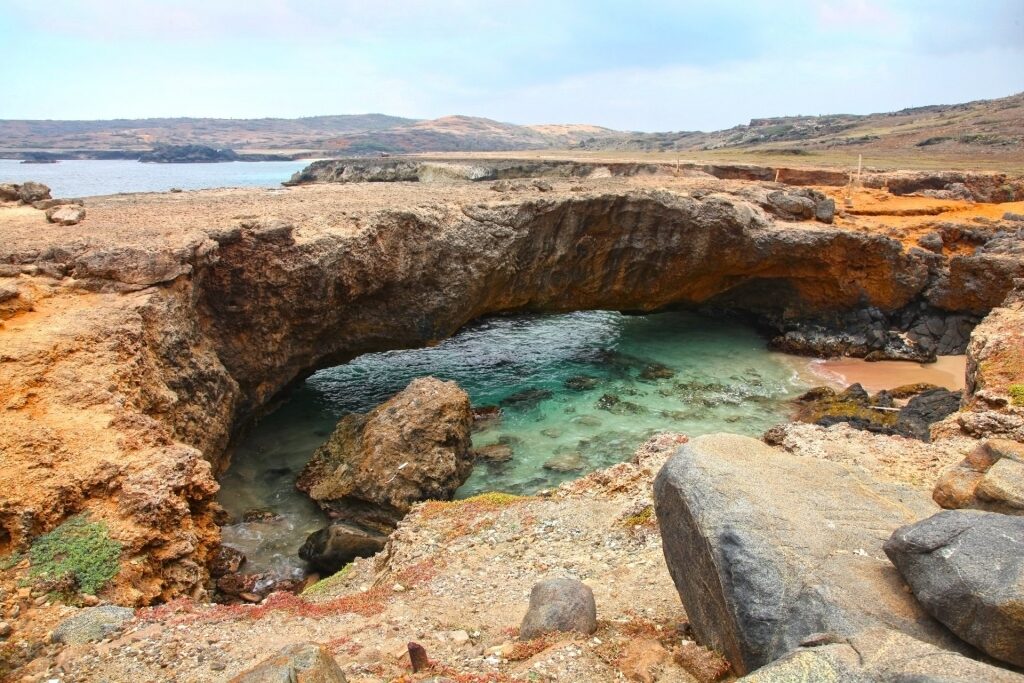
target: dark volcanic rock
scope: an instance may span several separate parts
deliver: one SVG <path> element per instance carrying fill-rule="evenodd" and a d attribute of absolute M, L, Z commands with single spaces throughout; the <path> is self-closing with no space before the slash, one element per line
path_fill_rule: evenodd
<path fill-rule="evenodd" d="M 904 408 L 900 410 L 895 427 L 895 433 L 930 442 L 930 426 L 959 410 L 962 394 L 959 390 L 955 392 L 941 388 L 926 391 L 913 397 Z"/>
<path fill-rule="evenodd" d="M 365 415 L 355 414 L 344 417 L 326 443 L 318 449 L 297 480 L 296 486 L 308 494 L 334 517 L 386 532 L 391 530 L 415 502 L 430 499 L 447 500 L 468 477 L 474 464 L 470 449 L 470 430 L 473 418 L 467 394 L 454 383 L 426 377 L 413 380 L 406 389 Z"/>
<path fill-rule="evenodd" d="M 343 522 L 335 522 L 330 525 L 311 534 L 300 548 L 298 555 L 319 571 L 325 573 L 334 573 L 340 570 L 353 559 L 372 556 L 384 548 L 387 541 L 387 536 L 360 526 Z"/>
<path fill-rule="evenodd" d="M 500 401 L 501 406 L 510 406 L 520 408 L 530 408 L 547 399 L 553 397 L 553 392 L 547 389 L 533 388 L 520 391 L 505 398 Z"/>
<path fill-rule="evenodd" d="M 925 520 L 897 529 L 884 547 L 885 552 L 909 583 L 915 596 L 928 611 L 963 639 L 999 659 L 1024 667 L 1024 518 L 988 512 L 958 510 L 941 512 Z"/>
<path fill-rule="evenodd" d="M 149 152 L 142 153 L 139 157 L 139 162 L 166 163 L 206 163 L 236 161 L 240 157 L 231 149 L 218 149 L 201 145 L 159 145 Z"/>
<path fill-rule="evenodd" d="M 874 626 L 892 628 L 941 647 L 956 647 L 956 641 L 905 592 L 901 578 L 882 553 L 882 546 L 895 528 L 932 514 L 936 509 L 926 495 L 910 488 L 877 482 L 865 474 L 831 462 L 789 455 L 748 437 L 718 434 L 696 438 L 680 449 L 661 470 L 654 483 L 655 505 L 667 563 L 698 641 L 724 654 L 739 673 L 746 673 L 779 658 L 815 634 L 830 633 L 847 638 Z"/>
<path fill-rule="evenodd" d="M 597 629 L 596 606 L 592 590 L 580 581 L 569 578 L 556 578 L 537 583 L 531 590 L 529 608 L 521 624 L 519 636 L 520 640 L 530 640 L 546 633 L 556 631 L 565 632 L 574 631 L 585 634 L 591 634 Z"/>

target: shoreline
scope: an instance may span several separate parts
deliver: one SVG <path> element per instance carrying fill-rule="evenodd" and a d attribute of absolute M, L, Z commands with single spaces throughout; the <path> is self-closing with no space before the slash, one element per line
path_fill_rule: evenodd
<path fill-rule="evenodd" d="M 935 363 L 921 363 L 910 361 L 896 361 L 892 360 L 871 362 L 856 358 L 824 359 L 813 359 L 806 363 L 807 376 L 844 388 L 858 382 L 871 393 L 908 384 L 924 382 L 954 391 L 965 389 L 967 355 L 939 356 Z"/>

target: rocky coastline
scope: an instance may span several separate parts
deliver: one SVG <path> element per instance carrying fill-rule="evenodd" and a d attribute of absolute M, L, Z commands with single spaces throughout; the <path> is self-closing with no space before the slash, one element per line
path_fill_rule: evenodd
<path fill-rule="evenodd" d="M 0 555 L 20 558 L 3 573 L 4 616 L 31 610 L 44 629 L 68 609 L 16 586 L 31 566 L 21 558 L 38 538 L 78 515 L 100 522 L 121 550 L 114 576 L 101 599 L 132 606 L 208 597 L 221 513 L 213 498 L 234 435 L 310 372 L 373 351 L 421 346 L 445 338 L 469 321 L 490 313 L 595 309 L 646 311 L 672 306 L 734 311 L 753 316 L 774 334 L 773 347 L 809 355 L 928 360 L 937 354 L 968 353 L 968 384 L 953 413 L 925 428 L 933 443 L 917 442 L 931 460 L 910 474 L 866 438 L 901 439 L 864 433 L 853 441 L 863 454 L 879 453 L 876 472 L 868 457 L 819 466 L 823 473 L 868 470 L 867 476 L 914 487 L 920 508 L 905 501 L 900 523 L 914 523 L 938 509 L 930 498 L 936 466 L 953 467 L 983 438 L 1024 439 L 1022 298 L 1024 290 L 1021 203 L 984 204 L 1012 199 L 1021 180 L 980 174 L 895 175 L 866 182 L 847 207 L 839 183 L 748 180 L 740 170 L 605 169 L 521 164 L 470 178 L 464 167 L 428 170 L 447 185 L 442 193 L 425 186 L 422 163 L 410 178 L 398 163 L 353 175 L 351 165 L 307 172 L 318 182 L 281 191 L 217 191 L 88 199 L 76 224 L 51 223 L 18 193 L 0 212 L 0 388 L 3 467 L 14 484 L 0 502 Z M 337 599 L 360 584 L 396 597 L 411 583 L 445 581 L 443 570 L 426 572 L 416 524 L 428 523 L 431 503 L 413 507 L 375 559 L 357 560 L 349 579 L 338 579 L 327 593 Z M 554 506 L 570 517 L 594 489 L 615 492 L 615 511 L 596 514 L 598 522 L 651 517 L 650 484 L 680 439 L 659 442 L 657 466 L 645 460 L 585 478 L 530 506 Z M 725 617 L 701 619 L 698 603 L 680 582 L 679 565 L 693 562 L 666 541 L 666 555 L 698 643 L 723 652 L 739 675 L 802 649 L 817 631 L 793 630 L 767 650 L 722 636 Z M 689 446 L 727 462 L 736 453 L 763 449 L 779 477 L 812 476 L 840 425 L 788 427 L 762 443 Z M 674 666 L 688 677 L 711 653 L 662 637 L 680 601 L 672 594 L 648 629 L 646 679 Z M 844 614 L 836 648 L 851 647 L 870 625 L 944 650 L 950 642 L 886 620 L 881 626 Z M 499 671 L 536 658 L 515 659 L 499 633 L 480 627 L 485 636 L 466 636 Z M 592 670 L 623 665 L 621 650 L 607 662 L 588 641 L 569 645 Z M 670 531 L 680 516 L 658 502 L 662 539 L 705 533 L 698 529 Z M 83 644 L 60 664 L 87 674 L 95 646 Z M 489 544 L 485 525 L 462 534 L 501 551 L 516 535 Z M 657 557 L 662 545 L 656 531 L 635 541 Z M 595 639 L 628 637 L 628 628 L 614 621 Z M 461 542 L 436 525 L 438 553 Z M 153 625 L 173 623 L 180 606 L 148 617 Z M 37 669 L 48 671 L 57 652 L 42 648 Z M 345 609 L 337 613 L 350 627 L 369 616 Z M 323 498 L 338 502 L 353 490 L 346 484 Z M 484 506 L 481 524 L 508 511 Z M 964 185 L 973 201 L 934 194 L 958 192 Z M 463 644 L 449 638 L 441 649 L 457 653 Z M 506 624 L 496 612 L 480 624 Z M 430 600 L 406 612 L 413 620 Z M 294 632 L 313 638 L 308 622 Z M 895 531 L 896 517 L 876 526 Z"/>

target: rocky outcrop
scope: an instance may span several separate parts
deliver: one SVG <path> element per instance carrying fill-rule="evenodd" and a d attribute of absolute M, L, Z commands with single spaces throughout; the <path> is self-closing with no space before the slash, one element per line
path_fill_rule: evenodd
<path fill-rule="evenodd" d="M 148 152 L 141 153 L 138 157 L 139 162 L 150 163 L 209 163 L 235 161 L 240 157 L 231 149 L 218 149 L 206 146 L 192 144 L 190 145 L 160 145 Z"/>
<path fill-rule="evenodd" d="M 469 443 L 472 414 L 467 394 L 454 383 L 426 377 L 414 380 L 401 392 L 366 415 L 355 414 L 344 417 L 326 443 L 318 449 L 298 478 L 296 485 L 335 518 L 387 533 L 394 528 L 413 503 L 430 499 L 447 501 L 468 477 L 474 465 Z"/>
<path fill-rule="evenodd" d="M 956 171 L 935 172 L 931 171 L 912 172 L 902 171 L 897 172 L 865 174 L 862 179 L 864 186 L 874 188 L 887 188 L 892 194 L 903 195 L 925 191 L 947 191 L 960 186 L 966 189 L 973 201 L 995 203 L 1019 201 L 1024 197 L 1024 178 L 1010 176 L 1004 173 L 995 173 Z"/>
<path fill-rule="evenodd" d="M 18 202 L 31 205 L 36 202 L 50 199 L 51 195 L 51 191 L 49 187 L 41 183 L 33 181 L 27 181 L 21 184 L 13 183 L 4 183 L 0 184 L 0 202 Z"/>
<path fill-rule="evenodd" d="M 271 658 L 265 660 L 252 669 L 231 679 L 231 683 L 346 683 L 347 679 L 328 648 L 312 643 L 303 643 L 286 647 Z"/>
<path fill-rule="evenodd" d="M 244 190 L 89 199 L 88 231 L 51 223 L 44 231 L 38 213 L 5 209 L 0 224 L 0 399 L 5 407 L 0 429 L 11 486 L 0 510 L 0 552 L 26 549 L 33 538 L 83 509 L 101 515 L 129 558 L 110 598 L 134 604 L 204 591 L 205 566 L 217 548 L 214 474 L 226 465 L 226 445 L 240 428 L 312 371 L 372 351 L 421 346 L 447 337 L 468 321 L 490 313 L 589 309 L 654 310 L 670 305 L 730 307 L 783 325 L 875 307 L 887 321 L 938 296 L 957 312 L 956 293 L 948 293 L 952 231 L 942 254 L 909 247 L 899 235 L 807 220 L 776 220 L 757 203 L 738 195 L 739 188 L 711 179 L 664 178 L 667 190 L 631 189 L 624 177 L 603 181 L 594 173 L 579 184 L 553 178 L 550 191 L 504 197 L 475 182 L 449 185 L 441 196 L 415 184 L 312 186 L 280 191 Z M 981 241 L 998 230 L 973 226 Z M 989 296 L 996 297 L 1007 283 L 994 283 Z"/>
<path fill-rule="evenodd" d="M 949 509 L 971 508 L 1024 516 L 1024 447 L 1021 443 L 1004 439 L 989 439 L 975 447 L 962 462 L 946 470 L 935 486 L 933 498 L 941 507 Z"/>
<path fill-rule="evenodd" d="M 882 555 L 882 546 L 895 528 L 931 515 L 936 508 L 925 492 L 879 482 L 862 473 L 834 463 L 792 456 L 772 449 L 753 439 L 729 435 L 710 435 L 691 440 L 668 461 L 655 480 L 655 504 L 666 560 L 698 641 L 724 654 L 739 673 L 748 673 L 787 654 L 817 633 L 849 638 L 869 628 L 886 627 L 945 648 L 956 647 L 956 641 L 902 589 L 900 577 Z"/>
<path fill-rule="evenodd" d="M 916 597 L 927 611 L 962 638 L 992 656 L 1018 666 L 1024 666 L 1024 518 L 988 512 L 956 510 L 942 512 L 922 521 L 897 529 L 884 547 L 885 552 L 908 582 Z"/>
<path fill-rule="evenodd" d="M 899 435 L 927 442 L 931 440 L 929 427 L 959 410 L 962 392 L 955 392 L 928 385 L 921 385 L 897 388 L 892 391 L 881 391 L 872 397 L 859 384 L 855 384 L 838 393 L 829 387 L 818 387 L 807 392 L 796 399 L 797 410 L 796 419 L 825 427 L 845 423 L 853 427 L 880 434 Z"/>

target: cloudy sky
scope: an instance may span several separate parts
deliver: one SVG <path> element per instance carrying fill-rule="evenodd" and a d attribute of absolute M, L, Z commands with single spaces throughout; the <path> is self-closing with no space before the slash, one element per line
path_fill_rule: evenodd
<path fill-rule="evenodd" d="M 519 123 L 584 122 L 631 130 L 723 129 L 759 116 L 886 111 L 911 106 L 1004 96 L 1024 90 L 1024 0 L 388 0 L 0 0 L 0 118 L 123 118 L 173 116 L 255 117 L 377 112 L 420 118 L 460 113 Z"/>

